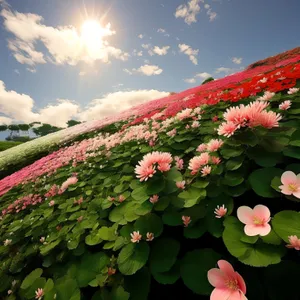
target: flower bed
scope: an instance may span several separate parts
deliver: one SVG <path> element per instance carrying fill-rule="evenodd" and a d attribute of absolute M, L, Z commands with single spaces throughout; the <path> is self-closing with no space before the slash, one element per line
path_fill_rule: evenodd
<path fill-rule="evenodd" d="M 10 299 L 117 299 L 176 299 L 183 293 L 187 299 L 231 300 L 236 299 L 298 299 L 297 280 L 300 244 L 300 216 L 299 212 L 300 186 L 299 140 L 300 136 L 300 76 L 299 61 L 289 63 L 259 71 L 254 69 L 225 78 L 223 83 L 211 82 L 197 88 L 156 101 L 135 108 L 134 112 L 138 117 L 115 132 L 107 133 L 103 132 L 61 148 L 0 181 L 0 208 L 2 212 L 0 223 L 0 283 L 0 296 Z M 123 120 L 128 112 L 124 112 L 114 120 Z"/>

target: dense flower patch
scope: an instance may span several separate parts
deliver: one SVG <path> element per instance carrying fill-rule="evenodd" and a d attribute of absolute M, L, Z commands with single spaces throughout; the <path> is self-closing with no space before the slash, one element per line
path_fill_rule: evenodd
<path fill-rule="evenodd" d="M 11 299 L 56 299 L 60 300 L 95 299 L 133 300 L 178 298 L 183 293 L 187 299 L 227 300 L 232 299 L 298 299 L 297 278 L 299 268 L 300 232 L 299 204 L 300 200 L 300 100 L 299 61 L 272 68 L 260 75 L 254 72 L 252 78 L 240 74 L 224 79 L 226 85 L 210 82 L 199 88 L 198 92 L 183 92 L 179 102 L 174 101 L 176 94 L 162 100 L 163 104 L 154 101 L 138 109 L 143 119 L 130 120 L 121 129 L 110 133 L 101 132 L 63 147 L 0 181 L 0 207 L 1 211 L 0 230 L 0 297 Z"/>

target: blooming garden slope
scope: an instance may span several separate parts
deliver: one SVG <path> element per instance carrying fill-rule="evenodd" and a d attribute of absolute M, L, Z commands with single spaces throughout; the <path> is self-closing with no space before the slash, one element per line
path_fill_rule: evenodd
<path fill-rule="evenodd" d="M 177 299 L 181 293 L 188 299 L 232 300 L 237 299 L 298 299 L 297 278 L 300 261 L 297 253 L 300 249 L 300 174 L 300 91 L 300 57 L 297 48 L 285 55 L 260 62 L 259 66 L 178 94 L 135 107 L 131 112 L 126 111 L 114 118 L 98 121 L 67 131 L 72 138 L 57 138 L 57 150 L 0 180 L 0 206 L 2 213 L 0 223 L 0 283 L 0 295 L 5 299 L 103 299 Z M 105 133 L 105 126 L 114 121 L 114 130 Z M 58 146 L 68 140 L 74 141 L 65 146 Z"/>

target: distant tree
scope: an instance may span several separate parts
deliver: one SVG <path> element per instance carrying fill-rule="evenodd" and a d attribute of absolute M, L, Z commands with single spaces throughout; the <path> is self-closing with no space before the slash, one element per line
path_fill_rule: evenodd
<path fill-rule="evenodd" d="M 74 126 L 78 124 L 82 124 L 81 123 L 80 121 L 73 120 L 69 120 L 67 123 L 68 127 L 70 127 Z"/>
<path fill-rule="evenodd" d="M 202 85 L 209 82 L 214 80 L 214 78 L 212 77 L 210 77 L 206 79 L 202 82 Z"/>
<path fill-rule="evenodd" d="M 56 127 L 49 124 L 42 124 L 42 125 L 36 128 L 33 128 L 33 131 L 36 135 L 40 136 L 44 136 L 51 133 L 61 130 L 63 128 Z"/>
<path fill-rule="evenodd" d="M 27 132 L 28 137 L 29 136 L 29 132 L 30 126 L 29 124 L 20 124 L 18 125 L 20 130 L 26 132 Z"/>
<path fill-rule="evenodd" d="M 19 134 L 19 129 L 20 131 L 19 125 L 13 124 L 11 125 L 9 125 L 8 128 L 11 132 L 10 133 L 10 138 L 12 137 L 14 132 L 17 132 L 15 133 Z"/>
<path fill-rule="evenodd" d="M 0 133 L 2 131 L 6 131 L 8 128 L 8 126 L 6 125 L 0 125 Z"/>

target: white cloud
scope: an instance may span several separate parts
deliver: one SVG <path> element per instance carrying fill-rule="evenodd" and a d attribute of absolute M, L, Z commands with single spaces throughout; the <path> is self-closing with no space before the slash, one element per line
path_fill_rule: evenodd
<path fill-rule="evenodd" d="M 150 45 L 151 44 L 142 44 L 142 46 L 141 44 L 142 48 L 147 49 L 149 49 Z"/>
<path fill-rule="evenodd" d="M 34 68 L 26 68 L 27 70 L 28 71 L 32 73 L 36 73 L 38 71 Z"/>
<path fill-rule="evenodd" d="M 34 106 L 34 100 L 28 95 L 20 94 L 15 91 L 10 91 L 6 89 L 4 83 L 0 80 L 0 110 L 3 116 L 0 116 L 0 124 L 10 124 L 14 121 L 28 123 L 38 121 L 61 127 L 66 126 L 66 122 L 73 118 L 77 118 L 82 121 L 87 121 L 95 119 L 100 119 L 107 116 L 114 115 L 124 110 L 151 100 L 157 99 L 168 96 L 168 92 L 153 90 L 144 90 L 122 91 L 107 94 L 100 98 L 92 100 L 87 107 L 82 108 L 77 104 L 70 100 L 66 99 L 57 99 L 56 104 L 51 104 L 37 111 Z M 33 112 L 34 108 L 37 112 Z M 117 84 L 120 86 L 123 84 Z"/>
<path fill-rule="evenodd" d="M 34 104 L 34 100 L 28 95 L 24 94 L 20 94 L 15 91 L 11 91 L 7 90 L 5 86 L 3 81 L 0 81 L 0 111 L 5 115 L 1 118 L 7 118 L 15 120 L 15 121 L 28 123 L 38 121 L 48 123 L 57 126 L 65 126 L 67 121 L 75 114 L 78 112 L 79 105 L 72 103 L 68 100 L 64 100 L 58 99 L 58 103 L 54 105 L 52 104 L 42 109 L 37 112 L 33 112 Z M 59 115 L 59 118 L 56 117 Z"/>
<path fill-rule="evenodd" d="M 216 69 L 215 72 L 215 73 L 219 73 L 223 72 L 224 73 L 228 73 L 232 71 L 233 71 L 233 69 L 224 67 L 220 67 Z"/>
<path fill-rule="evenodd" d="M 19 75 L 20 75 L 20 71 L 18 69 L 14 69 L 14 72 Z"/>
<path fill-rule="evenodd" d="M 170 48 L 170 46 L 165 46 L 161 48 L 157 46 L 156 45 L 153 49 L 153 52 L 158 55 L 160 56 L 165 55 L 166 55 L 168 51 Z"/>
<path fill-rule="evenodd" d="M 189 79 L 185 79 L 183 80 L 187 83 L 195 83 L 196 82 L 195 78 L 187 78 Z"/>
<path fill-rule="evenodd" d="M 242 58 L 233 57 L 232 60 L 233 63 L 237 64 L 241 64 L 242 62 Z"/>
<path fill-rule="evenodd" d="M 141 40 L 144 36 L 145 35 L 141 34 L 137 36 L 140 38 Z"/>
<path fill-rule="evenodd" d="M 157 31 L 157 32 L 162 33 L 166 33 L 166 30 L 162 28 L 159 28 Z"/>
<path fill-rule="evenodd" d="M 210 7 L 210 5 L 209 4 L 205 4 L 204 7 L 205 9 L 209 9 Z"/>
<path fill-rule="evenodd" d="M 146 64 L 149 64 L 150 62 L 150 61 L 146 59 L 147 60 L 144 60 L 145 65 Z"/>
<path fill-rule="evenodd" d="M 162 73 L 163 71 L 162 69 L 155 65 L 151 65 L 145 64 L 147 65 L 144 65 L 137 69 L 136 71 L 145 75 L 148 76 L 158 75 Z"/>
<path fill-rule="evenodd" d="M 125 68 L 124 67 L 123 71 L 130 75 L 134 74 L 129 70 Z"/>
<path fill-rule="evenodd" d="M 86 72 L 84 71 L 80 71 L 79 74 L 79 76 L 85 76 L 86 74 Z"/>
<path fill-rule="evenodd" d="M 184 44 L 180 44 L 178 45 L 180 52 L 181 52 L 189 56 L 189 58 L 192 62 L 193 64 L 197 65 L 198 63 L 196 56 L 198 55 L 199 51 L 199 49 L 195 49 L 195 50 L 190 47 L 189 45 Z"/>
<path fill-rule="evenodd" d="M 197 22 L 196 15 L 200 12 L 200 8 L 199 3 L 204 1 L 202 0 L 190 0 L 187 4 L 183 4 L 177 7 L 175 14 L 175 17 L 178 18 L 184 18 L 185 23 L 189 25 L 190 25 L 193 23 Z"/>
<path fill-rule="evenodd" d="M 203 73 L 198 73 L 194 76 L 197 77 L 199 77 L 203 79 L 205 79 L 213 76 L 211 74 L 206 72 L 201 72 Z"/>
<path fill-rule="evenodd" d="M 75 65 L 82 61 L 87 63 L 91 63 L 98 60 L 104 63 L 109 63 L 111 57 L 124 61 L 128 59 L 129 55 L 121 50 L 110 45 L 105 39 L 110 36 L 117 33 L 111 29 L 109 23 L 103 28 L 102 37 L 95 44 L 88 46 L 84 39 L 75 27 L 71 26 L 59 26 L 55 27 L 44 25 L 42 17 L 35 14 L 14 12 L 4 8 L 0 14 L 4 20 L 4 28 L 15 36 L 8 41 L 8 47 L 12 52 L 15 58 L 19 63 L 33 66 L 37 64 L 44 64 L 48 62 L 55 64 L 64 64 Z M 46 55 L 35 48 L 38 43 L 43 44 L 47 51 Z"/>
<path fill-rule="evenodd" d="M 205 4 L 204 7 L 206 10 L 207 8 L 207 15 L 209 16 L 209 20 L 212 21 L 217 17 L 217 13 L 213 11 L 212 10 L 209 4 Z"/>
<path fill-rule="evenodd" d="M 122 111 L 143 103 L 145 103 L 151 100 L 157 99 L 168 96 L 170 94 L 167 92 L 162 92 L 155 90 L 134 90 L 132 91 L 121 91 L 113 93 L 108 94 L 98 99 L 94 99 L 86 109 L 82 112 L 78 114 L 78 117 L 81 121 L 97 119 L 117 114 Z"/>
<path fill-rule="evenodd" d="M 133 51 L 133 55 L 136 56 L 142 57 L 141 56 L 143 55 L 143 51 L 137 51 L 135 48 Z"/>
<path fill-rule="evenodd" d="M 10 125 L 11 124 L 13 120 L 11 118 L 0 116 L 0 125 Z"/>

